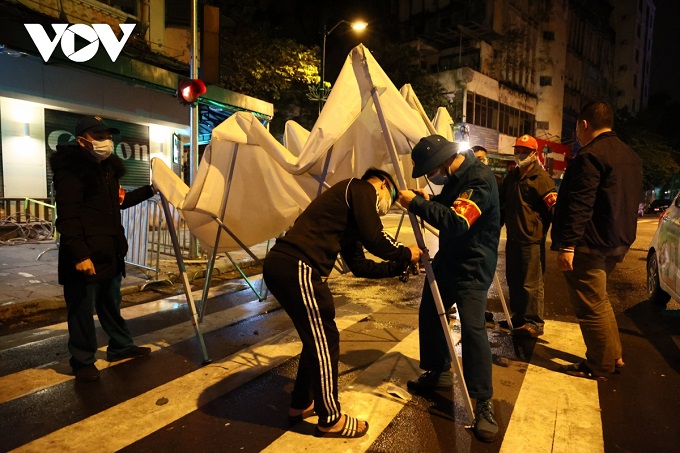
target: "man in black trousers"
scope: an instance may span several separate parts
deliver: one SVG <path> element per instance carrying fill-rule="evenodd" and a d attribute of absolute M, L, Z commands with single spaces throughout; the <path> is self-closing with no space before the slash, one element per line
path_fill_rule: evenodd
<path fill-rule="evenodd" d="M 107 351 L 107 361 L 115 361 L 148 355 L 151 348 L 135 346 L 125 321 L 120 314 L 121 294 L 121 282 L 125 272 L 124 260 L 128 247 L 121 221 L 121 210 L 135 205 L 153 196 L 154 191 L 150 184 L 126 193 L 118 183 L 125 172 L 123 161 L 113 153 L 112 134 L 118 134 L 119 130 L 108 126 L 98 117 L 86 116 L 78 122 L 75 129 L 76 144 L 59 145 L 56 152 L 50 159 L 56 197 L 57 214 L 56 227 L 60 235 L 58 266 L 59 283 L 63 285 L 68 314 L 70 364 L 77 379 L 81 381 L 95 381 L 99 379 L 99 371 L 95 366 L 97 346 L 96 330 L 93 317 L 95 307 L 101 326 L 110 338 Z"/>
<path fill-rule="evenodd" d="M 303 343 L 289 414 L 289 421 L 291 425 L 315 413 L 320 417 L 314 436 L 348 438 L 361 437 L 367 432 L 369 423 L 341 413 L 338 398 L 339 333 L 335 323 L 335 309 L 333 296 L 324 278 L 329 275 L 339 253 L 356 277 L 383 278 L 401 275 L 411 263 L 420 260 L 420 249 L 416 246 L 405 247 L 385 232 L 379 216 L 386 214 L 396 199 L 396 184 L 387 172 L 372 167 L 360 179 L 352 178 L 337 183 L 323 193 L 308 206 L 285 236 L 278 239 L 264 261 L 263 276 L 268 288 L 281 304 L 293 321 Z M 363 245 L 369 252 L 387 261 L 377 263 L 364 257 Z"/>

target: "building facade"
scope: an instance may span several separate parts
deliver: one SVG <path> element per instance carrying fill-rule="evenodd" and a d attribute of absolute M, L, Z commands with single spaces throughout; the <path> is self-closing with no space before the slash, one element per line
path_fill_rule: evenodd
<path fill-rule="evenodd" d="M 621 18 L 620 10 L 642 4 L 640 11 L 647 28 L 641 26 L 641 35 L 646 49 L 651 49 L 651 27 L 653 23 L 653 5 L 651 0 L 617 1 L 595 0 L 400 0 L 394 12 L 398 17 L 401 40 L 410 42 L 420 50 L 421 67 L 436 75 L 446 89 L 454 119 L 455 137 L 474 145 L 482 145 L 500 157 L 511 154 L 515 138 L 526 133 L 534 136 L 542 142 L 541 161 L 558 179 L 575 143 L 574 133 L 577 113 L 584 104 L 594 99 L 603 99 L 618 107 L 633 104 L 624 99 L 638 99 L 635 104 L 639 109 L 644 103 L 645 88 L 641 88 L 642 76 L 636 93 L 620 94 L 625 81 L 616 70 L 627 61 L 635 62 L 635 53 L 620 51 L 616 40 L 626 32 L 637 33 L 634 23 L 639 25 L 641 18 L 632 19 L 627 27 L 616 21 Z M 648 67 L 650 54 L 641 57 L 641 65 Z M 648 70 L 644 79 L 648 85 Z"/>
<path fill-rule="evenodd" d="M 635 114 L 644 109 L 648 105 L 654 23 L 656 10 L 652 0 L 617 0 L 615 4 L 612 20 L 613 28 L 617 31 L 614 63 L 616 74 L 616 108 L 627 108 L 631 113 Z"/>
<path fill-rule="evenodd" d="M 72 141 L 75 122 L 83 115 L 99 115 L 122 133 L 114 138 L 115 153 L 125 161 L 129 171 L 124 184 L 131 186 L 149 184 L 149 158 L 160 157 L 180 175 L 186 164 L 186 145 L 189 141 L 190 108 L 179 103 L 176 98 L 178 80 L 189 76 L 191 29 L 170 13 L 172 0 L 152 0 L 145 2 L 126 0 L 0 0 L 0 198 L 49 198 L 51 177 L 47 160 L 58 144 Z M 210 85 L 207 92 L 199 101 L 200 140 L 208 141 L 212 128 L 236 110 L 252 111 L 265 124 L 273 115 L 273 104 Z M 116 42 L 96 34 L 103 32 L 92 24 L 103 25 L 112 31 L 120 49 L 116 59 L 111 52 Z M 125 33 L 120 24 L 134 24 L 135 28 L 124 43 Z M 35 24 L 42 27 L 31 34 L 25 24 Z"/>

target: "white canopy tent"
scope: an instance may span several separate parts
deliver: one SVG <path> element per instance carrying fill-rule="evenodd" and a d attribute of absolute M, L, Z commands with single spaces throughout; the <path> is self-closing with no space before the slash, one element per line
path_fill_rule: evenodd
<path fill-rule="evenodd" d="M 368 80 L 374 80 L 397 153 L 408 157 L 401 164 L 410 166 L 410 152 L 413 145 L 430 133 L 431 123 L 408 104 L 366 48 L 361 45 L 352 50 L 311 133 L 292 121 L 287 123 L 282 146 L 251 113 L 238 112 L 213 129 L 211 140 L 204 154 L 194 183 L 190 189 L 161 161 L 156 159 L 152 162 L 154 185 L 182 215 L 191 231 L 207 249 L 212 249 L 219 225 L 213 219 L 219 218 L 238 239 L 226 234 L 219 241 L 216 252 L 231 251 L 261 243 L 286 231 L 316 195 L 321 181 L 329 185 L 352 176 L 359 177 L 368 167 L 375 166 L 395 174 L 372 100 Z"/>

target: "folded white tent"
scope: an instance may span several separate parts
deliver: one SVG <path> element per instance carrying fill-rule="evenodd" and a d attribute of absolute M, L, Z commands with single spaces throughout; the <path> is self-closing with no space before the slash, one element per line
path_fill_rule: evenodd
<path fill-rule="evenodd" d="M 191 232 L 205 247 L 213 252 L 208 268 L 209 279 L 216 253 L 244 249 L 278 236 L 287 230 L 320 190 L 320 184 L 330 184 L 352 176 L 359 176 L 371 165 L 396 173 L 389 152 L 409 155 L 413 145 L 429 132 L 428 124 L 411 108 L 365 47 L 361 44 L 350 52 L 333 89 L 312 131 L 308 132 L 293 122 L 286 127 L 286 146 L 280 144 L 252 114 L 243 112 L 233 115 L 213 130 L 210 144 L 205 151 L 194 182 L 190 188 L 159 159 L 152 160 L 153 183 L 161 195 L 187 297 L 206 361 L 208 360 L 176 235 L 169 213 L 170 203 L 178 210 Z M 384 112 L 379 120 L 374 104 L 378 98 Z M 204 311 L 208 282 L 206 278 L 202 307 Z M 393 144 L 386 144 L 384 132 L 393 138 Z"/>
<path fill-rule="evenodd" d="M 216 252 L 231 251 L 254 245 L 278 236 L 289 228 L 301 212 L 317 195 L 320 179 L 329 185 L 349 177 L 357 177 L 373 165 L 395 174 L 371 96 L 374 83 L 385 114 L 385 119 L 399 154 L 409 156 L 403 160 L 410 164 L 410 152 L 413 145 L 430 133 L 431 124 L 409 105 L 365 47 L 361 44 L 351 51 L 324 107 L 311 132 L 291 121 L 287 125 L 282 146 L 251 113 L 238 112 L 213 129 L 210 143 L 205 152 L 194 182 L 190 189 L 160 160 L 155 159 L 152 164 L 154 185 L 182 215 L 191 231 L 206 249 L 212 249 L 219 226 L 215 219 L 220 219 L 234 235 L 221 235 Z"/>

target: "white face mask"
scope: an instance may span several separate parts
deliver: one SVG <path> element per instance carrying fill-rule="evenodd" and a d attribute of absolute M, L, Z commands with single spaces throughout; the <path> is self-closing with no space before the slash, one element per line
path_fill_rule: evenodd
<path fill-rule="evenodd" d="M 535 161 L 535 157 L 532 153 L 525 158 L 521 160 L 521 155 L 516 155 L 515 154 L 514 159 L 516 163 L 520 168 L 524 168 L 528 166 Z"/>
<path fill-rule="evenodd" d="M 100 141 L 96 140 L 88 140 L 83 137 L 83 140 L 87 141 L 91 143 L 93 148 L 90 152 L 92 155 L 100 161 L 107 159 L 113 153 L 114 145 L 112 140 L 110 139 Z"/>
<path fill-rule="evenodd" d="M 379 216 L 383 216 L 387 214 L 391 206 L 391 198 L 389 197 L 380 197 L 380 195 L 379 194 L 378 199 L 377 209 Z"/>
<path fill-rule="evenodd" d="M 447 184 L 449 180 L 449 176 L 438 172 L 436 174 L 427 177 L 429 181 L 436 185 L 445 185 Z"/>

